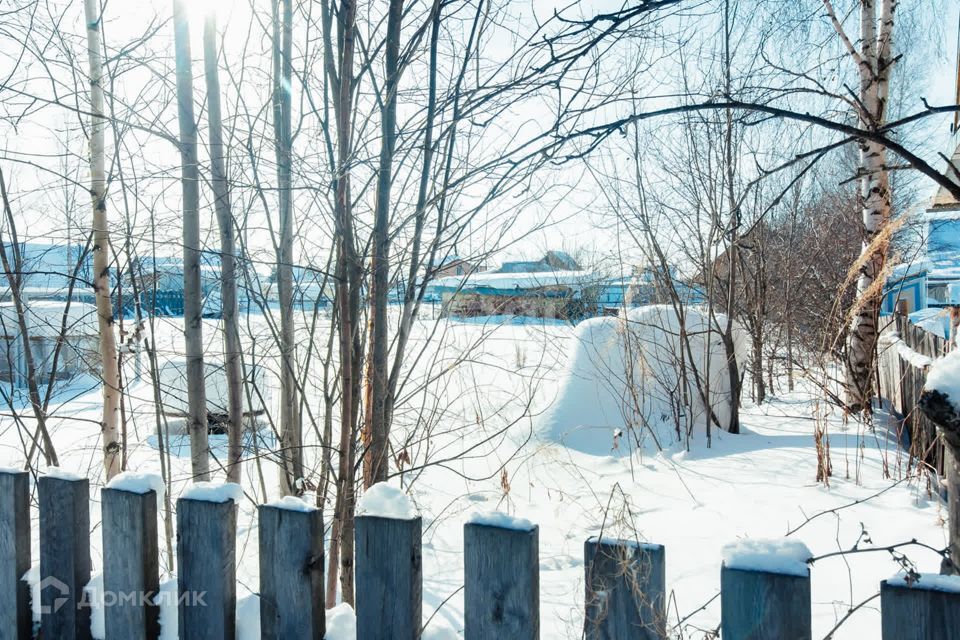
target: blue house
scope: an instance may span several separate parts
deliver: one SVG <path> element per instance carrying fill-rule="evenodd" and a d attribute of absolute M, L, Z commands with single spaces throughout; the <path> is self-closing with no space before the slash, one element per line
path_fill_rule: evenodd
<path fill-rule="evenodd" d="M 885 284 L 881 312 L 885 315 L 896 313 L 907 315 L 913 322 L 948 338 L 950 327 L 948 307 L 960 306 L 960 204 L 942 186 L 935 195 L 921 220 L 923 240 L 917 255 L 893 268 Z M 960 166 L 960 146 L 951 160 L 954 166 Z M 960 182 L 960 177 L 954 170 L 954 178 Z"/>

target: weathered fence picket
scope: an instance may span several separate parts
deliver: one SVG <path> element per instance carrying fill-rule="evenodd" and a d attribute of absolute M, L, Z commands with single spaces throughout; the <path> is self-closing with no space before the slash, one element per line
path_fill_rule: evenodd
<path fill-rule="evenodd" d="M 531 640 L 539 638 L 539 531 L 536 525 L 500 514 L 475 519 L 464 525 L 464 639 L 496 638 Z M 265 638 L 319 640 L 325 636 L 322 511 L 291 503 L 259 506 L 261 635 Z M 236 501 L 216 490 L 182 497 L 177 501 L 178 598 L 180 640 L 232 640 L 236 634 Z M 155 640 L 160 636 L 159 610 L 153 597 L 159 592 L 156 492 L 106 488 L 102 491 L 103 581 L 106 640 Z M 664 546 L 590 537 L 584 544 L 585 600 L 584 636 L 588 640 L 662 640 L 668 636 Z M 358 639 L 419 639 L 422 629 L 422 595 L 421 518 L 398 519 L 360 514 L 356 521 L 355 580 Z M 91 575 L 88 480 L 59 474 L 39 477 L 41 638 L 85 640 L 91 638 L 90 610 L 83 593 Z M 721 637 L 742 640 L 809 640 L 812 635 L 810 574 L 803 566 L 789 573 L 774 545 L 770 563 L 761 563 L 762 571 L 732 561 L 721 569 Z M 31 639 L 30 594 L 22 578 L 30 566 L 30 476 L 23 472 L 0 470 L 0 640 Z M 927 640 L 952 637 L 960 626 L 960 579 L 925 575 L 910 587 L 898 580 L 881 583 L 882 640 Z"/>
<path fill-rule="evenodd" d="M 510 528 L 478 522 L 471 522 L 464 525 L 464 640 L 479 640 L 493 638 L 510 638 L 514 640 L 536 640 L 539 636 L 539 570 L 538 527 L 534 525 L 530 528 Z"/>
<path fill-rule="evenodd" d="M 119 489 L 104 488 L 101 492 L 103 563 L 104 620 L 106 640 L 156 640 L 160 636 L 159 608 L 155 600 L 159 593 L 159 561 L 157 522 L 157 494 L 153 491 L 141 493 Z"/>
<path fill-rule="evenodd" d="M 32 623 L 29 586 L 22 578 L 28 571 L 31 565 L 30 516 L 29 509 L 29 474 L 25 472 L 3 471 L 0 475 L 0 640 L 29 640 L 32 636 Z"/>
<path fill-rule="evenodd" d="M 402 519 L 362 515 L 355 519 L 355 570 L 356 608 L 363 613 L 357 616 L 357 637 L 372 640 L 398 640 L 417 639 L 421 636 L 422 614 L 422 557 L 421 550 L 422 518 Z"/>
<path fill-rule="evenodd" d="M 46 475 L 38 478 L 39 510 L 41 617 L 41 633 L 43 638 L 55 638 L 59 640 L 87 640 L 91 639 L 90 608 L 84 605 L 84 590 L 91 576 L 89 498 L 89 484 L 88 479 Z"/>
<path fill-rule="evenodd" d="M 645 544 L 630 540 L 599 539 L 593 536 L 584 544 L 586 604 L 584 632 L 586 640 L 663 640 L 667 634 L 666 612 L 665 548 L 661 545 Z"/>
<path fill-rule="evenodd" d="M 938 582 L 941 576 L 928 576 L 928 583 L 924 585 L 924 575 L 919 581 L 911 585 L 882 581 L 880 586 L 881 596 L 881 608 L 882 640 L 937 640 L 956 637 L 960 628 L 960 592 L 943 588 Z"/>
<path fill-rule="evenodd" d="M 811 593 L 809 570 L 805 576 L 722 566 L 721 572 L 721 637 L 742 640 L 810 640 L 812 636 Z"/>
<path fill-rule="evenodd" d="M 267 640 L 323 640 L 325 634 L 323 525 L 322 510 L 298 510 L 272 505 L 263 505 L 258 508 L 259 518 L 260 613 L 262 639 Z"/>
<path fill-rule="evenodd" d="M 181 497 L 177 502 L 178 611 L 180 640 L 235 640 L 236 585 L 236 521 L 237 507 L 234 501 L 229 499 L 219 502 Z"/>

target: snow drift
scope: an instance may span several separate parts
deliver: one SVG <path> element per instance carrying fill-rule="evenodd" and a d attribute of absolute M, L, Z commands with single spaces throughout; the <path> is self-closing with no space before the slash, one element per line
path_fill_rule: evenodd
<path fill-rule="evenodd" d="M 574 334 L 556 400 L 542 418 L 541 434 L 572 448 L 601 456 L 626 447 L 625 435 L 630 428 L 646 443 L 662 448 L 677 440 L 677 425 L 684 434 L 687 428 L 705 425 L 709 417 L 703 391 L 708 391 L 709 404 L 718 423 L 726 427 L 731 414 L 731 389 L 726 354 L 718 327 L 725 324 L 727 318 L 717 313 L 713 322 L 703 310 L 686 308 L 682 320 L 671 306 L 659 305 L 629 309 L 624 317 L 593 318 L 580 324 Z M 743 338 L 737 338 L 738 347 L 744 344 Z"/>

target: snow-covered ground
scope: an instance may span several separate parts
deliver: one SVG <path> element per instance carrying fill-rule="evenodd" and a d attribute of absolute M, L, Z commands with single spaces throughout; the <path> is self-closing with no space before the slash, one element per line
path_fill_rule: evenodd
<path fill-rule="evenodd" d="M 875 433 L 826 410 L 809 391 L 798 391 L 743 410 L 744 435 L 715 433 L 711 448 L 698 436 L 687 450 L 681 443 L 664 443 L 664 449 L 599 446 L 594 455 L 556 443 L 542 423 L 561 386 L 574 329 L 561 323 L 423 322 L 418 327 L 413 344 L 427 347 L 405 387 L 394 434 L 414 465 L 391 483 L 406 490 L 423 520 L 424 614 L 427 638 L 456 638 L 462 629 L 462 524 L 478 512 L 500 511 L 527 519 L 540 526 L 541 638 L 580 638 L 584 606 L 583 543 L 589 536 L 624 536 L 666 545 L 670 625 L 682 620 L 683 638 L 699 638 L 719 624 L 719 577 L 723 546 L 743 538 L 775 539 L 790 533 L 816 556 L 852 547 L 884 546 L 915 539 L 940 549 L 946 545 L 945 508 L 925 481 L 907 478 L 907 461 L 879 425 Z M 103 482 L 98 450 L 99 391 L 87 380 L 61 391 L 51 424 L 63 468 L 92 478 L 93 561 L 96 572 L 101 565 L 98 491 Z M 814 634 L 822 638 L 850 608 L 877 592 L 879 582 L 901 569 L 887 552 L 832 557 L 816 562 L 812 570 Z M 252 640 L 256 633 L 258 568 L 256 504 L 277 499 L 275 468 L 263 466 L 267 496 L 254 463 L 245 466 L 238 532 L 239 637 Z M 144 379 L 131 386 L 129 470 L 159 473 L 153 391 Z M 857 639 L 879 636 L 879 603 L 876 599 L 855 612 L 833 637 Z M 20 430 L 7 411 L 0 423 L 0 465 L 15 466 L 23 462 Z M 816 482 L 815 416 L 828 427 L 833 468 L 829 486 Z M 172 458 L 173 499 L 189 485 L 189 459 L 185 450 Z M 163 322 L 157 338 L 163 355 L 173 357 L 180 348 L 177 323 Z M 940 559 L 928 550 L 903 548 L 921 572 L 937 573 Z M 330 638 L 350 638 L 348 615 L 338 607 Z M 175 629 L 175 610 L 164 607 L 165 635 Z M 248 326 L 267 332 L 265 320 L 252 316 Z M 310 404 L 314 417 L 323 415 L 320 395 Z M 20 416 L 25 425 L 33 424 L 26 403 Z M 319 468 L 319 457 L 307 459 L 309 469 Z M 321 337 L 329 325 L 321 321 L 316 332 Z M 871 543 L 860 540 L 865 530 Z"/>

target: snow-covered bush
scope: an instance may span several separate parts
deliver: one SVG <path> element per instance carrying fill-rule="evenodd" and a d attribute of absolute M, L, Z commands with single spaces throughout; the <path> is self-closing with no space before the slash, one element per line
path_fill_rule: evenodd
<path fill-rule="evenodd" d="M 545 436 L 582 451 L 605 455 L 616 447 L 626 446 L 622 439 L 632 433 L 638 435 L 645 444 L 664 447 L 705 425 L 709 417 L 706 398 L 718 423 L 726 427 L 731 414 L 731 388 L 726 355 L 720 331 L 727 319 L 718 313 L 712 320 L 701 309 L 687 308 L 682 321 L 674 309 L 666 304 L 629 309 L 624 317 L 606 317 L 587 320 L 578 326 L 571 343 L 557 398 L 542 419 L 541 432 Z"/>

